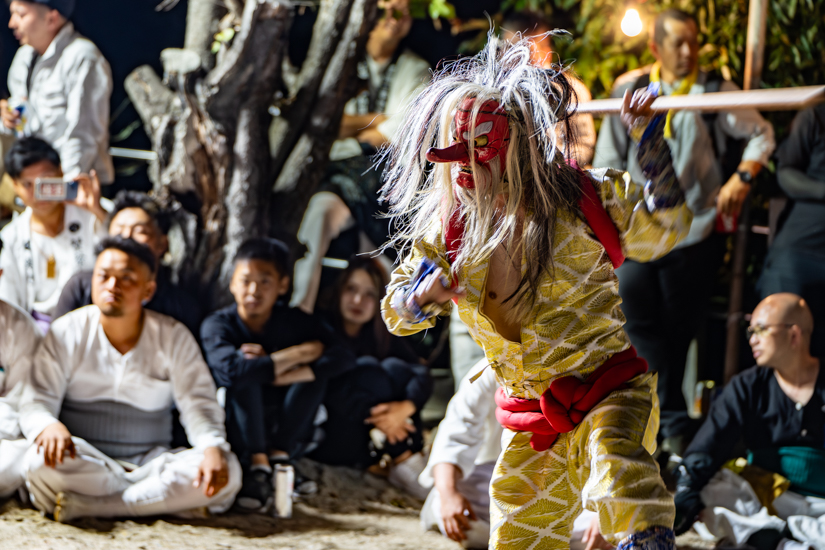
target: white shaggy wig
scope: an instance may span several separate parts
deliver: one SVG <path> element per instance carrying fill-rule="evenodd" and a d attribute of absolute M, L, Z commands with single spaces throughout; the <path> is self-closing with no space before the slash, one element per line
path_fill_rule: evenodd
<path fill-rule="evenodd" d="M 486 46 L 478 55 L 447 63 L 435 73 L 431 82 L 409 106 L 397 139 L 382 154 L 388 161 L 381 197 L 389 202 L 394 233 L 385 247 L 396 247 L 400 253 L 433 229 L 433 223 L 440 222 L 445 227 L 456 208 L 464 220 L 465 230 L 452 272 L 456 276 L 461 265 L 485 262 L 500 244 L 506 241 L 510 250 L 515 238 L 531 252 L 526 255 L 526 269 L 517 290 L 509 299 L 516 298 L 520 311 L 532 304 L 543 273 L 553 271 L 553 238 L 558 208 L 577 212 L 576 204 L 581 194 L 578 172 L 566 165 L 561 149 L 557 147 L 556 135 L 567 136 L 566 151 L 572 151 L 573 128 L 569 121 L 578 101 L 571 81 L 566 75 L 567 68 L 555 65 L 549 70 L 531 64 L 531 41 L 522 38 L 510 44 L 491 35 Z M 489 171 L 474 162 L 475 120 L 482 105 L 487 100 L 496 100 L 506 112 L 509 120 L 510 142 L 503 171 L 497 159 L 491 162 Z M 463 189 L 453 183 L 455 163 L 429 163 L 424 156 L 430 147 L 445 148 L 454 141 L 455 128 L 453 120 L 456 108 L 465 98 L 475 98 L 469 142 L 469 153 L 475 184 L 475 189 Z"/>

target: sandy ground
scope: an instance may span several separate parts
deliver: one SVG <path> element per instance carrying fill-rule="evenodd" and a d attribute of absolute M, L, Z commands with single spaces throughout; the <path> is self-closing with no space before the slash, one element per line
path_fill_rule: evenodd
<path fill-rule="evenodd" d="M 168 517 L 120 521 L 84 519 L 68 525 L 59 524 L 31 509 L 22 507 L 13 499 L 0 506 L 0 549 L 53 550 L 209 550 L 273 549 L 278 550 L 371 550 L 406 549 L 459 550 L 460 546 L 434 533 L 423 533 L 420 529 L 418 514 L 421 502 L 393 488 L 382 479 L 343 468 L 319 468 L 310 466 L 308 473 L 319 482 L 319 492 L 295 504 L 293 518 L 284 520 L 258 515 L 229 514 L 206 519 L 186 520 Z M 679 549 L 709 549 L 713 546 L 688 535 L 679 538 Z"/>

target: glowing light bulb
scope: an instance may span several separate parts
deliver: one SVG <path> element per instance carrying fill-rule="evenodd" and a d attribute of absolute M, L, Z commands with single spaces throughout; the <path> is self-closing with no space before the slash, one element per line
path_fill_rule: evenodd
<path fill-rule="evenodd" d="M 638 10 L 631 8 L 627 10 L 625 15 L 621 22 L 621 29 L 627 36 L 632 37 L 639 35 L 644 27 Z"/>

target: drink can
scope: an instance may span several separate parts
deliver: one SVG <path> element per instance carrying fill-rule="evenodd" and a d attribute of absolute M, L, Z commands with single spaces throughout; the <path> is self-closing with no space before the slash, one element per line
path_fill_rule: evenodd
<path fill-rule="evenodd" d="M 738 222 L 738 215 L 729 215 L 717 211 L 715 226 L 715 232 L 723 234 L 731 234 L 737 232 Z"/>
<path fill-rule="evenodd" d="M 273 516 L 280 518 L 292 518 L 292 498 L 294 487 L 294 479 L 295 475 L 293 466 L 286 464 L 276 464 L 274 468 L 274 488 L 275 494 Z"/>
<path fill-rule="evenodd" d="M 694 404 L 693 408 L 695 417 L 703 417 L 707 415 L 717 389 L 715 381 L 711 380 L 702 380 L 697 382 L 694 400 Z"/>
<path fill-rule="evenodd" d="M 9 102 L 9 109 L 13 111 L 17 111 L 19 119 L 17 124 L 14 129 L 15 134 L 17 138 L 24 137 L 25 128 L 27 120 L 27 103 L 22 100 L 15 101 L 11 100 Z"/>

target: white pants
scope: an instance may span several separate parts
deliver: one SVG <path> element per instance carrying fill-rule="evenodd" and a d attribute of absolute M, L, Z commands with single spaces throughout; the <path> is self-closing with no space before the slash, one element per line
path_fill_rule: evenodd
<path fill-rule="evenodd" d="M 728 469 L 723 467 L 701 491 L 701 498 L 706 507 L 700 516 L 702 521 L 694 527 L 701 534 L 706 533 L 719 538 L 727 538 L 741 545 L 753 534 L 761 529 L 770 528 L 782 531 L 787 525 L 796 540 L 805 542 L 817 550 L 825 550 L 825 499 L 800 495 L 788 490 L 774 500 L 773 505 L 779 516 L 772 516 L 761 504 L 752 488 L 745 479 Z"/>
<path fill-rule="evenodd" d="M 325 191 L 317 193 L 311 197 L 297 234 L 298 240 L 307 247 L 306 255 L 295 263 L 294 271 L 293 292 L 290 307 L 298 307 L 307 312 L 313 311 L 320 284 L 322 265 L 322 261 L 333 239 L 337 238 L 343 230 L 353 226 L 354 220 L 348 207 L 338 195 Z"/>
<path fill-rule="evenodd" d="M 309 313 L 313 312 L 318 295 L 322 271 L 322 262 L 332 241 L 344 231 L 354 226 L 356 222 L 349 208 L 339 196 L 332 192 L 322 191 L 311 197 L 297 234 L 298 240 L 308 248 L 305 256 L 297 261 L 294 268 L 293 292 L 289 307 L 297 307 Z M 377 247 L 362 230 L 359 235 L 359 253 L 373 252 Z M 376 257 L 387 271 L 391 271 L 392 265 L 386 256 L 382 254 Z"/>
<path fill-rule="evenodd" d="M 213 497 L 205 497 L 202 486 L 197 488 L 193 485 L 204 457 L 201 451 L 190 449 L 176 452 L 158 448 L 146 454 L 126 460 L 139 467 L 129 472 L 118 462 L 104 454 L 81 438 L 72 437 L 76 450 L 76 458 L 65 457 L 63 463 L 54 468 L 45 465 L 42 453 L 32 444 L 24 458 L 27 485 L 33 505 L 43 512 L 53 513 L 58 493 L 66 491 L 73 493 L 86 516 L 98 517 L 145 516 L 152 515 L 173 514 L 206 507 L 215 514 L 225 511 L 232 505 L 235 496 L 240 489 L 242 480 L 241 466 L 233 453 L 226 454 L 229 470 L 229 483 Z"/>
<path fill-rule="evenodd" d="M 24 439 L 17 439 L 15 440 L 0 440 L 0 498 L 4 498 L 12 495 L 25 483 L 25 472 L 23 466 L 23 459 L 29 447 L 28 441 Z"/>

